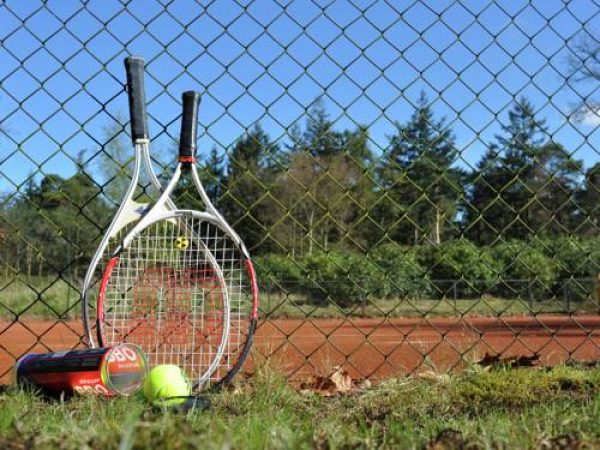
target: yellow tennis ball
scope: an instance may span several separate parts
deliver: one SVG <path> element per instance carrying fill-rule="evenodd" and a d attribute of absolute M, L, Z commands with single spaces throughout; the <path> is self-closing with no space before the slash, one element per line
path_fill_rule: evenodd
<path fill-rule="evenodd" d="M 188 247 L 189 243 L 187 238 L 183 236 L 182 236 L 175 239 L 175 247 L 179 249 L 185 249 Z"/>
<path fill-rule="evenodd" d="M 171 406 L 186 402 L 186 398 L 176 398 L 168 399 L 171 397 L 181 397 L 191 395 L 191 386 L 185 375 L 179 367 L 175 365 L 166 364 L 156 366 L 150 370 L 145 379 L 143 388 L 144 394 L 147 400 L 154 405 L 160 405 Z"/>

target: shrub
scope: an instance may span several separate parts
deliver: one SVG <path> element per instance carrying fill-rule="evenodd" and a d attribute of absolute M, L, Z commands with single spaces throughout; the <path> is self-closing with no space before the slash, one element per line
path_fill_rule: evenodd
<path fill-rule="evenodd" d="M 596 238 L 583 239 L 568 237 L 554 239 L 543 243 L 544 254 L 554 261 L 556 265 L 557 274 L 557 278 L 561 280 L 568 278 L 582 278 L 595 277 L 600 271 L 600 240 Z"/>
<path fill-rule="evenodd" d="M 272 254 L 255 258 L 258 282 L 261 289 L 293 291 L 299 291 L 301 282 L 304 276 L 302 267 L 299 262 L 288 256 L 277 254 Z"/>
<path fill-rule="evenodd" d="M 333 251 L 327 252 L 317 252 L 303 257 L 303 263 L 307 276 L 303 281 L 304 292 L 316 303 L 324 303 L 331 301 L 343 307 L 359 304 L 366 298 L 377 294 L 379 288 L 384 282 L 382 273 L 373 262 L 363 255 L 352 253 Z"/>
<path fill-rule="evenodd" d="M 534 297 L 539 299 L 548 297 L 552 295 L 552 288 L 556 280 L 557 270 L 555 262 L 543 253 L 540 249 L 521 241 L 510 241 L 495 246 L 492 250 L 493 257 L 502 264 L 500 276 L 501 280 L 496 289 L 499 294 L 510 297 L 517 295 L 524 298 Z"/>
<path fill-rule="evenodd" d="M 600 238 L 596 238 L 587 239 L 582 241 L 583 253 L 582 257 L 580 259 L 580 264 L 575 272 L 581 277 L 597 277 L 600 272 Z"/>
<path fill-rule="evenodd" d="M 455 295 L 466 298 L 479 296 L 491 289 L 496 282 L 500 267 L 490 253 L 488 247 L 478 247 L 466 239 L 446 242 L 438 245 L 429 245 L 420 247 L 418 251 L 418 258 L 422 265 L 428 269 L 434 290 L 434 294 L 441 296 Z"/>
<path fill-rule="evenodd" d="M 384 298 L 391 297 L 409 297 L 414 298 L 425 297 L 430 293 L 429 278 L 425 270 L 418 261 L 415 250 L 402 247 L 394 243 L 389 243 L 377 247 L 371 254 L 372 261 L 382 273 L 383 280 L 381 284 L 377 287 L 376 296 Z"/>

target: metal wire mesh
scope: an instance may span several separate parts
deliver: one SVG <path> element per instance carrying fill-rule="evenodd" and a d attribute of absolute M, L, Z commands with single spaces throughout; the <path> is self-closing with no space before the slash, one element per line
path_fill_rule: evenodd
<path fill-rule="evenodd" d="M 197 88 L 202 94 L 199 149 L 203 180 L 212 199 L 247 244 L 256 261 L 261 291 L 261 317 L 254 353 L 274 360 L 292 378 L 342 365 L 357 376 L 375 378 L 430 369 L 453 369 L 488 355 L 536 357 L 542 364 L 599 358 L 598 311 L 600 161 L 598 148 L 599 8 L 595 1 L 468 2 L 464 1 L 316 0 L 29 1 L 5 0 L 0 6 L 0 375 L 5 381 L 15 360 L 26 352 L 82 347 L 80 285 L 88 263 L 126 187 L 134 151 L 129 144 L 122 58 L 135 53 L 147 59 L 146 84 L 154 165 L 164 182 L 172 170 L 179 127 L 180 91 Z M 183 188 L 177 203 L 195 207 L 195 199 Z M 143 178 L 137 191 L 139 199 L 149 195 Z"/>

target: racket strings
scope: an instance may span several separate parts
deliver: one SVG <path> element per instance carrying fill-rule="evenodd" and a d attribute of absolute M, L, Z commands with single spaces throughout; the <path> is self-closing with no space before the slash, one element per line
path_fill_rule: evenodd
<path fill-rule="evenodd" d="M 105 331 L 107 344 L 130 342 L 140 345 L 148 355 L 151 364 L 176 364 L 185 368 L 192 379 L 203 383 L 209 375 L 214 381 L 222 378 L 234 363 L 245 342 L 251 307 L 248 295 L 250 287 L 243 258 L 233 241 L 215 225 L 186 215 L 154 223 L 140 232 L 122 252 L 108 282 L 105 295 Z"/>
<path fill-rule="evenodd" d="M 140 166 L 136 177 L 131 177 L 130 185 L 127 190 L 133 190 L 119 203 L 124 203 L 126 208 L 118 214 L 122 221 L 127 216 L 136 218 L 124 226 L 120 220 L 113 219 L 114 225 L 106 231 L 110 237 L 102 250 L 98 262 L 94 268 L 93 276 L 89 284 L 85 289 L 89 296 L 87 303 L 92 323 L 95 318 L 96 294 L 98 290 L 103 271 L 112 255 L 124 238 L 141 218 L 141 205 L 150 204 L 157 200 L 162 192 L 158 180 L 153 181 L 154 175 L 146 172 L 153 167 L 148 155 L 149 149 L 148 144 L 135 144 L 135 154 L 139 161 L 127 161 L 119 164 L 125 173 L 121 176 L 129 175 L 131 171 L 131 166 Z"/>

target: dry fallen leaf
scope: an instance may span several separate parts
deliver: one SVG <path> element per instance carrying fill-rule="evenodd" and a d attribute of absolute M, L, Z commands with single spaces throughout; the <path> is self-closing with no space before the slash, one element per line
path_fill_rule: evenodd
<path fill-rule="evenodd" d="M 314 376 L 308 381 L 300 385 L 300 392 L 305 393 L 310 393 L 314 392 L 327 397 L 341 394 L 345 394 L 354 391 L 368 388 L 372 384 L 367 380 L 353 380 L 349 374 L 341 366 L 336 366 L 331 374 L 327 376 Z"/>
<path fill-rule="evenodd" d="M 335 386 L 338 392 L 343 393 L 351 391 L 353 387 L 353 383 L 352 379 L 348 373 L 340 367 L 337 367 L 337 369 L 330 377 L 330 379 Z"/>
<path fill-rule="evenodd" d="M 354 381 L 355 385 L 358 390 L 364 390 L 369 389 L 372 385 L 372 384 L 369 379 L 364 378 L 363 379 L 355 380 Z"/>
<path fill-rule="evenodd" d="M 489 367 L 503 365 L 501 366 L 516 367 L 532 367 L 536 366 L 539 362 L 539 354 L 534 354 L 530 356 L 523 355 L 519 356 L 510 356 L 502 358 L 499 354 L 493 355 L 487 353 L 476 363 L 484 367 Z"/>
<path fill-rule="evenodd" d="M 580 440 L 576 434 L 566 434 L 551 438 L 543 439 L 539 444 L 539 450 L 579 450 L 585 448 L 594 448 L 592 447 L 588 447 L 584 441 Z"/>
<path fill-rule="evenodd" d="M 440 432 L 438 435 L 423 446 L 423 450 L 458 450 L 470 448 L 480 448 L 476 446 L 472 446 L 466 441 L 461 432 L 451 429 L 447 429 Z"/>
<path fill-rule="evenodd" d="M 445 383 L 449 382 L 450 381 L 450 377 L 448 374 L 444 373 L 439 373 L 431 371 L 422 371 L 424 372 L 419 372 L 417 375 L 418 378 L 434 382 Z"/>

